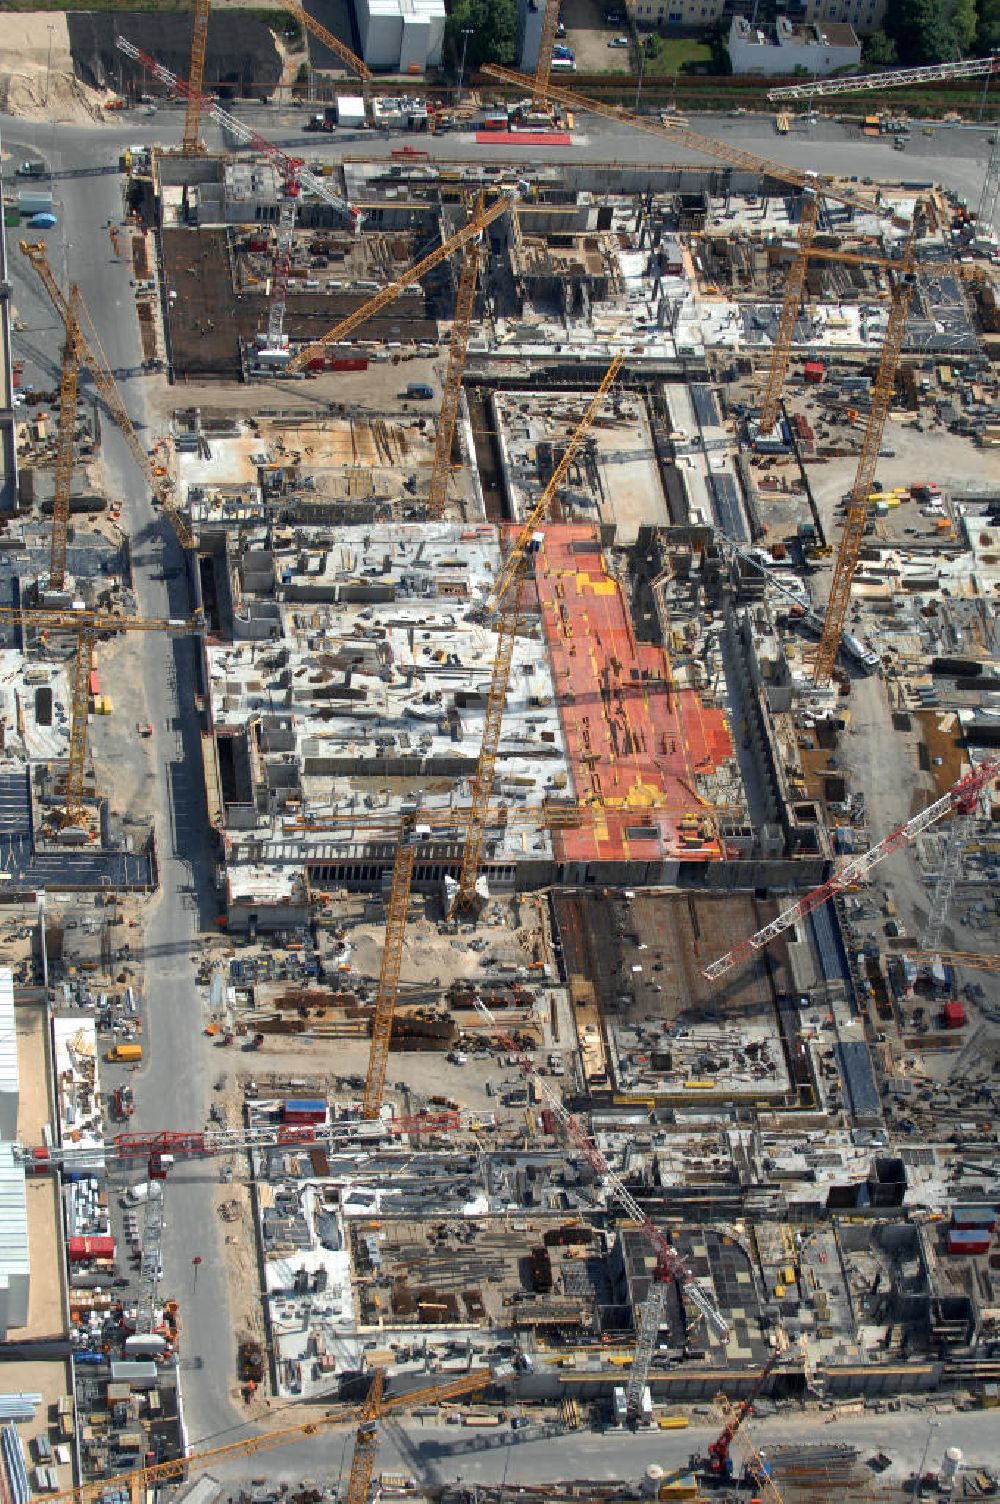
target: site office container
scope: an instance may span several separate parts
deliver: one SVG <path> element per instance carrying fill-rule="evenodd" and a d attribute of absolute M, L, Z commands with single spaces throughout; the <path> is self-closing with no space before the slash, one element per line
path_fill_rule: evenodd
<path fill-rule="evenodd" d="M 983 1231 L 993 1231 L 996 1225 L 997 1215 L 995 1208 L 989 1207 L 958 1206 L 953 1209 L 952 1216 L 952 1224 L 954 1228 L 969 1229 L 979 1229 Z"/>
<path fill-rule="evenodd" d="M 327 1123 L 328 1111 L 326 1102 L 322 1099 L 304 1098 L 300 1099 L 287 1099 L 283 1102 L 281 1112 L 283 1124 L 291 1124 L 319 1125 Z"/>
<path fill-rule="evenodd" d="M 113 1260 L 115 1253 L 115 1242 L 113 1237 L 108 1235 L 82 1236 L 78 1235 L 70 1237 L 68 1245 L 69 1259 L 74 1262 L 97 1258 Z"/>
<path fill-rule="evenodd" d="M 810 361 L 805 363 L 803 371 L 804 378 L 807 383 L 818 384 L 823 381 L 825 373 L 825 365 L 820 361 Z"/>
<path fill-rule="evenodd" d="M 948 1230 L 947 1246 L 950 1254 L 979 1255 L 988 1253 L 991 1242 L 991 1234 L 987 1230 L 975 1228 L 952 1228 Z"/>

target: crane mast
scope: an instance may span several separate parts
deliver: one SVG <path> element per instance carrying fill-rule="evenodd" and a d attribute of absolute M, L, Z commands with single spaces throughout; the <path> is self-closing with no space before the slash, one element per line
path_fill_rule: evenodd
<path fill-rule="evenodd" d="M 311 359 L 323 354 L 328 345 L 344 340 L 358 327 L 397 299 L 406 288 L 420 281 L 429 272 L 480 236 L 483 230 L 511 207 L 520 195 L 520 189 L 496 199 L 487 207 L 477 212 L 470 221 L 455 234 L 396 278 L 320 337 L 298 350 L 287 363 L 285 370 L 292 375 L 303 369 Z"/>
<path fill-rule="evenodd" d="M 53 518 L 50 554 L 49 586 L 52 591 L 60 592 L 64 586 L 67 553 L 72 477 L 74 465 L 78 385 L 81 345 L 79 321 L 79 292 L 73 285 L 67 303 L 66 337 L 62 357 L 53 504 Z"/>
<path fill-rule="evenodd" d="M 382 1406 L 385 1378 L 384 1369 L 377 1367 L 373 1370 L 370 1388 L 363 1404 L 355 1437 L 355 1441 L 346 1495 L 346 1504 L 368 1504 L 368 1496 L 378 1448 L 379 1433 L 378 1424 Z"/>
<path fill-rule="evenodd" d="M 87 744 L 88 678 L 91 669 L 94 645 L 100 633 L 122 631 L 151 631 L 187 635 L 205 631 L 205 621 L 199 614 L 189 619 L 132 618 L 75 610 L 25 609 L 0 607 L 0 623 L 11 622 L 51 631 L 69 630 L 77 634 L 77 646 L 71 678 L 71 704 L 68 763 L 65 785 L 65 804 L 58 817 L 62 826 L 82 823 Z"/>
<path fill-rule="evenodd" d="M 893 831 L 875 846 L 844 866 L 831 878 L 808 893 L 751 936 L 741 941 L 728 952 L 703 970 L 702 975 L 707 981 L 716 981 L 746 960 L 765 949 L 773 940 L 836 894 L 857 883 L 865 881 L 879 863 L 950 812 L 961 815 L 975 809 L 980 795 L 1000 773 L 1000 755 L 988 759 L 959 779 L 945 795 Z"/>
<path fill-rule="evenodd" d="M 605 397 L 620 372 L 625 358 L 618 353 L 612 360 L 547 485 L 521 530 L 497 577 L 487 603 L 487 614 L 500 608 L 495 655 L 485 713 L 483 735 L 472 787 L 459 879 L 452 912 L 472 915 L 478 908 L 476 890 L 493 781 L 514 648 L 521 615 L 521 600 L 528 559 L 538 549 L 537 531 Z"/>
<path fill-rule="evenodd" d="M 543 18 L 534 78 L 534 96 L 538 102 L 544 102 L 545 94 L 550 78 L 554 46 L 557 34 L 561 4 L 561 0 L 546 0 Z"/>
<path fill-rule="evenodd" d="M 869 410 L 857 470 L 847 506 L 847 513 L 836 558 L 821 638 L 816 652 L 813 671 L 815 684 L 824 686 L 828 682 L 834 666 L 850 603 L 853 578 L 863 542 L 868 513 L 868 499 L 872 489 L 885 423 L 894 393 L 896 377 L 915 280 L 915 245 L 922 228 L 922 209 L 918 204 L 904 247 L 902 260 L 893 285 L 891 306 L 876 378 L 871 390 Z"/>
<path fill-rule="evenodd" d="M 820 206 L 819 195 L 812 189 L 806 191 L 803 201 L 798 233 L 797 252 L 787 276 L 784 298 L 775 337 L 771 362 L 761 404 L 759 419 L 760 434 L 769 434 L 776 421 L 790 358 L 809 258 L 809 253 L 816 230 Z"/>
<path fill-rule="evenodd" d="M 124 439 L 155 501 L 163 509 L 183 548 L 192 549 L 196 546 L 194 538 L 172 495 L 169 481 L 155 474 L 149 456 L 139 439 L 120 394 L 113 373 L 79 289 L 71 283 L 69 295 L 64 294 L 52 272 L 45 243 L 20 241 L 20 248 L 38 275 L 67 331 L 72 328 L 74 299 L 88 326 L 86 331 L 80 322 L 76 323 L 80 356 Z"/>
<path fill-rule="evenodd" d="M 435 519 L 444 515 L 452 455 L 461 397 L 462 383 L 474 309 L 481 254 L 478 240 L 474 239 L 466 245 L 459 277 L 451 335 L 448 364 L 435 436 L 435 450 L 428 496 L 428 515 Z M 473 217 L 481 217 L 485 207 L 485 198 L 480 194 Z"/>
<path fill-rule="evenodd" d="M 195 0 L 189 79 L 191 90 L 187 97 L 181 153 L 186 156 L 204 154 L 205 146 L 200 135 L 202 96 L 211 0 Z"/>
<path fill-rule="evenodd" d="M 840 94 L 883 90 L 1000 72 L 1000 55 L 994 54 L 987 57 L 906 69 L 889 70 L 879 73 L 835 79 L 818 80 L 807 84 L 784 86 L 767 91 L 768 101 L 825 97 Z"/>
<path fill-rule="evenodd" d="M 213 118 L 240 141 L 265 155 L 281 175 L 282 185 L 267 332 L 267 348 L 272 351 L 284 349 L 287 344 L 284 328 L 288 284 L 297 210 L 302 188 L 306 187 L 341 213 L 350 225 L 356 226 L 357 217 L 348 203 L 328 189 L 322 180 L 306 170 L 303 159 L 289 155 L 261 134 L 205 96 L 193 83 L 180 78 L 120 34 L 116 39 L 116 46 L 127 56 L 145 66 L 159 82 L 183 95 L 188 102 L 196 98 L 201 110 L 207 105 Z"/>

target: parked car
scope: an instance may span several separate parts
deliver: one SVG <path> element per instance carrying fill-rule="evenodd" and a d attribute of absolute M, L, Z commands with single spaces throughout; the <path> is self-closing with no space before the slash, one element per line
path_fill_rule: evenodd
<path fill-rule="evenodd" d="M 615 49 L 627 48 L 629 44 L 628 38 L 624 36 L 617 36 L 608 40 L 608 47 Z"/>

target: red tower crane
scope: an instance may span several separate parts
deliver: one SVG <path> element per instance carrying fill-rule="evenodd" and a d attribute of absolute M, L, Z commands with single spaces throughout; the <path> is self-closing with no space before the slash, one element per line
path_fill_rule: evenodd
<path fill-rule="evenodd" d="M 775 938 L 839 892 L 866 879 L 879 863 L 948 813 L 967 814 L 975 809 L 980 795 L 1000 773 L 1000 756 L 987 759 L 957 781 L 945 795 L 893 831 L 879 843 L 840 869 L 836 874 L 780 913 L 773 921 L 736 945 L 701 972 L 707 981 L 715 981 L 769 945 Z"/>
<path fill-rule="evenodd" d="M 281 174 L 282 186 L 267 333 L 267 349 L 273 351 L 285 350 L 288 342 L 283 329 L 297 208 L 303 186 L 307 187 L 343 215 L 349 226 L 356 227 L 358 216 L 347 202 L 332 192 L 321 179 L 306 170 L 304 160 L 290 155 L 187 82 L 180 78 L 120 34 L 116 39 L 116 46 L 127 56 L 143 65 L 161 83 L 190 100 L 196 97 L 215 120 L 240 141 L 268 158 Z"/>

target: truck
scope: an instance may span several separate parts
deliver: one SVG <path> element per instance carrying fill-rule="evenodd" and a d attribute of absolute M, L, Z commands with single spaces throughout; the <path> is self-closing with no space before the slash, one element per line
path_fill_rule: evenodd
<path fill-rule="evenodd" d="M 114 1045 L 106 1051 L 105 1060 L 109 1063 L 125 1063 L 140 1062 L 143 1057 L 142 1045 L 135 1042 L 127 1042 Z"/>
<path fill-rule="evenodd" d="M 48 170 L 45 163 L 39 160 L 38 161 L 26 160 L 19 165 L 16 169 L 16 176 L 32 178 L 45 176 Z"/>
<path fill-rule="evenodd" d="M 404 399 L 415 400 L 428 400 L 432 399 L 434 394 L 433 388 L 430 384 L 422 382 L 411 382 L 407 386 L 403 394 Z"/>

